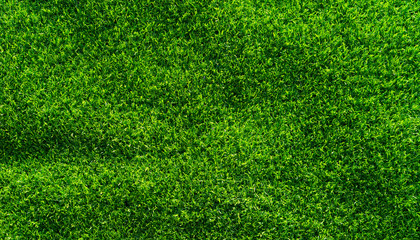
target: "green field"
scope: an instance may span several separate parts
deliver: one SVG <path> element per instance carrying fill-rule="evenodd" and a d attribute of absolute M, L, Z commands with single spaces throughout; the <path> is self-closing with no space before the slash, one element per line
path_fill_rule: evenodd
<path fill-rule="evenodd" d="M 420 213 L 419 199 L 420 183 L 419 129 L 420 123 L 420 1 L 412 0 L 133 0 L 0 0 L 0 239 L 398 239 L 419 239 Z"/>

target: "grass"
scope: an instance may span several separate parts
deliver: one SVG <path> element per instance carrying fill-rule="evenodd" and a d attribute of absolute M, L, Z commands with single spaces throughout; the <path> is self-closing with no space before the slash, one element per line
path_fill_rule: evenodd
<path fill-rule="evenodd" d="M 411 0 L 301 0 L 297 1 L 275 0 L 155 0 L 43 0 L 0 0 L 0 239 L 418 239 L 420 222 L 419 194 L 420 56 L 420 1 Z"/>

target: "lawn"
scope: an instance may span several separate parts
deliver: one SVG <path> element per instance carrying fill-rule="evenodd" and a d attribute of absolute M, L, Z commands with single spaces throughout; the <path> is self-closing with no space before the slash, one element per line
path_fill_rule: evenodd
<path fill-rule="evenodd" d="M 0 239 L 419 239 L 420 213 L 419 199 L 420 185 L 419 127 L 420 119 L 420 1 L 411 0 L 71 0 L 0 0 Z"/>

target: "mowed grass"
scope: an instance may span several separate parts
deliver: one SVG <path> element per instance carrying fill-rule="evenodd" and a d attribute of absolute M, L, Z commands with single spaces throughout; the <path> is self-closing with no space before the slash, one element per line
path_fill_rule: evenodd
<path fill-rule="evenodd" d="M 0 0 L 0 239 L 418 239 L 420 222 L 419 192 L 420 58 L 420 1 L 411 0 L 301 0 L 297 1 L 275 0 L 156 0 L 43 0 Z"/>

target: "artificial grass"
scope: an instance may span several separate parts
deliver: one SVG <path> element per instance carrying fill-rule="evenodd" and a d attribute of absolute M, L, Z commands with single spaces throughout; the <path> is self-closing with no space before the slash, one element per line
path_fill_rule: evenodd
<path fill-rule="evenodd" d="M 103 1 L 81 0 L 0 0 L 0 239 L 370 239 L 418 239 L 420 222 L 419 193 L 419 170 L 420 2 L 395 0 L 284 1 L 278 0 L 193 1 L 189 0 L 107 0 Z"/>

